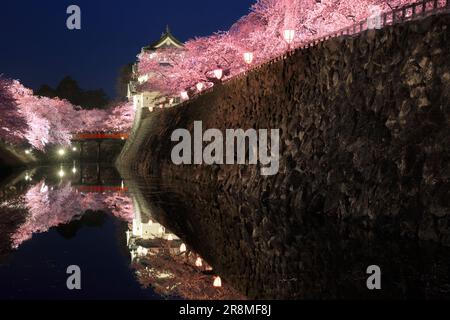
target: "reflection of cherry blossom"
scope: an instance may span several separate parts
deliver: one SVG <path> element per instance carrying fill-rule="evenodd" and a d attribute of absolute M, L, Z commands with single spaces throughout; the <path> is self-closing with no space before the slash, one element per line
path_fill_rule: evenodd
<path fill-rule="evenodd" d="M 12 246 L 16 248 L 25 241 L 31 238 L 34 233 L 39 233 L 46 232 L 52 227 L 68 223 L 75 219 L 79 219 L 87 210 L 111 212 L 115 216 L 127 222 L 131 222 L 134 216 L 132 201 L 128 196 L 117 193 L 106 194 L 81 193 L 72 187 L 70 182 L 56 188 L 50 188 L 42 181 L 30 188 L 24 197 L 25 204 L 28 211 L 28 216 L 24 224 L 21 225 L 11 238 Z"/>
<path fill-rule="evenodd" d="M 184 252 L 180 254 L 175 253 L 166 246 L 171 242 L 161 241 L 159 248 L 150 248 L 135 261 L 131 265 L 135 269 L 137 278 L 143 287 L 152 287 L 159 294 L 167 298 L 174 297 L 179 297 L 191 300 L 243 300 L 246 298 L 227 283 L 224 283 L 220 277 L 212 275 L 204 271 L 212 269 L 206 264 L 203 266 L 202 259 L 192 252 Z"/>

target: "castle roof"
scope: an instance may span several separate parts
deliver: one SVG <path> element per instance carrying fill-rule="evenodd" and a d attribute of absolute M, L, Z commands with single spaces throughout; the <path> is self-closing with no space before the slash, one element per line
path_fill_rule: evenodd
<path fill-rule="evenodd" d="M 155 51 L 162 48 L 171 48 L 169 47 L 178 48 L 183 48 L 184 44 L 174 37 L 170 31 L 169 27 L 167 25 L 165 33 L 164 32 L 159 40 L 149 45 L 142 48 L 143 51 Z"/>

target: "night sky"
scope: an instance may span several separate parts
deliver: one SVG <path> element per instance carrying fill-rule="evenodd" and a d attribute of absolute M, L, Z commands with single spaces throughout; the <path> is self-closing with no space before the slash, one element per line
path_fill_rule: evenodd
<path fill-rule="evenodd" d="M 191 0 L 166 0 L 162 1 L 138 0 L 119 1 L 105 0 L 40 0 L 2 1 L 0 12 L 0 73 L 10 78 L 18 79 L 26 86 L 35 89 L 45 83 L 54 87 L 67 74 L 76 79 L 83 89 L 103 88 L 110 97 L 114 97 L 117 75 L 121 66 L 135 61 L 141 47 L 159 39 L 168 23 L 172 32 L 179 40 L 184 41 L 197 36 L 209 35 L 219 30 L 228 30 L 230 26 L 242 16 L 248 13 L 250 7 L 254 0 Z M 82 29 L 70 31 L 66 27 L 66 8 L 72 4 L 80 5 L 82 17 Z"/>

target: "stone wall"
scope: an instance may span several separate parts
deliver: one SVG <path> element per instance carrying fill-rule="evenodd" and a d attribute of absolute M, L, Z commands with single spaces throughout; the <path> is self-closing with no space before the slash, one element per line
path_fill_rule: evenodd
<path fill-rule="evenodd" d="M 230 255 L 215 259 L 212 265 L 223 270 L 231 260 L 242 259 L 242 263 L 262 265 L 249 269 L 256 277 L 284 267 L 276 263 L 276 257 L 292 254 L 289 248 L 303 247 L 305 241 L 317 231 L 317 236 L 336 235 L 336 239 L 327 238 L 331 243 L 340 237 L 424 240 L 450 246 L 450 36 L 450 15 L 440 15 L 379 30 L 371 30 L 354 37 L 343 37 L 327 41 L 315 47 L 296 52 L 231 81 L 183 105 L 144 116 L 119 158 L 118 165 L 149 182 L 154 175 L 188 190 L 202 190 L 206 194 L 221 193 L 238 197 L 242 209 L 248 202 L 281 209 L 268 211 L 260 210 L 251 215 L 240 209 L 230 218 L 205 212 L 184 218 L 186 238 L 197 243 L 199 253 L 212 257 L 211 248 L 205 243 L 215 243 L 217 252 L 225 249 L 220 239 L 230 239 L 236 252 L 225 251 Z M 257 166 L 219 165 L 173 165 L 170 158 L 172 148 L 171 133 L 180 127 L 193 131 L 193 121 L 203 121 L 203 129 L 262 129 L 279 128 L 281 132 L 281 157 L 279 174 L 263 178 Z M 196 224 L 204 232 L 202 243 L 195 240 L 195 234 L 187 226 Z M 206 203 L 191 193 L 191 201 L 200 210 Z M 236 224 L 236 234 L 228 238 L 231 229 L 221 225 L 230 221 Z M 263 233 L 258 242 L 248 235 Z M 300 255 L 286 262 L 301 263 Z M 269 248 L 273 254 L 268 257 L 264 252 Z M 323 219 L 321 223 L 302 223 Z M 211 224 L 222 226 L 212 229 Z M 248 245 L 253 251 L 246 253 Z"/>

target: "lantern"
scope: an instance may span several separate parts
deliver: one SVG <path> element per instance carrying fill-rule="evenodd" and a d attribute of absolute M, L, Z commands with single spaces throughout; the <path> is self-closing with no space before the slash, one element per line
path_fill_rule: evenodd
<path fill-rule="evenodd" d="M 186 91 L 182 91 L 180 94 L 180 95 L 183 101 L 184 100 L 189 100 L 189 96 L 187 92 Z"/>
<path fill-rule="evenodd" d="M 203 90 L 204 86 L 205 85 L 201 82 L 200 82 L 198 83 L 197 83 L 196 87 L 199 92 L 201 92 Z"/>
<path fill-rule="evenodd" d="M 245 52 L 244 55 L 244 61 L 248 64 L 250 65 L 253 61 L 254 56 L 252 52 Z"/>
<path fill-rule="evenodd" d="M 181 253 L 186 252 L 187 249 L 185 244 L 183 242 L 180 246 L 180 251 Z"/>
<path fill-rule="evenodd" d="M 293 41 L 295 36 L 295 30 L 290 29 L 286 29 L 283 34 L 284 38 L 284 39 L 288 45 L 292 44 Z"/>
<path fill-rule="evenodd" d="M 202 267 L 202 260 L 199 256 L 196 260 L 195 265 L 197 267 Z"/>
<path fill-rule="evenodd" d="M 219 80 L 223 77 L 223 70 L 221 69 L 217 69 L 213 71 L 215 77 Z"/>
<path fill-rule="evenodd" d="M 215 277 L 213 284 L 214 287 L 221 287 L 222 285 L 221 278 L 219 277 Z"/>

